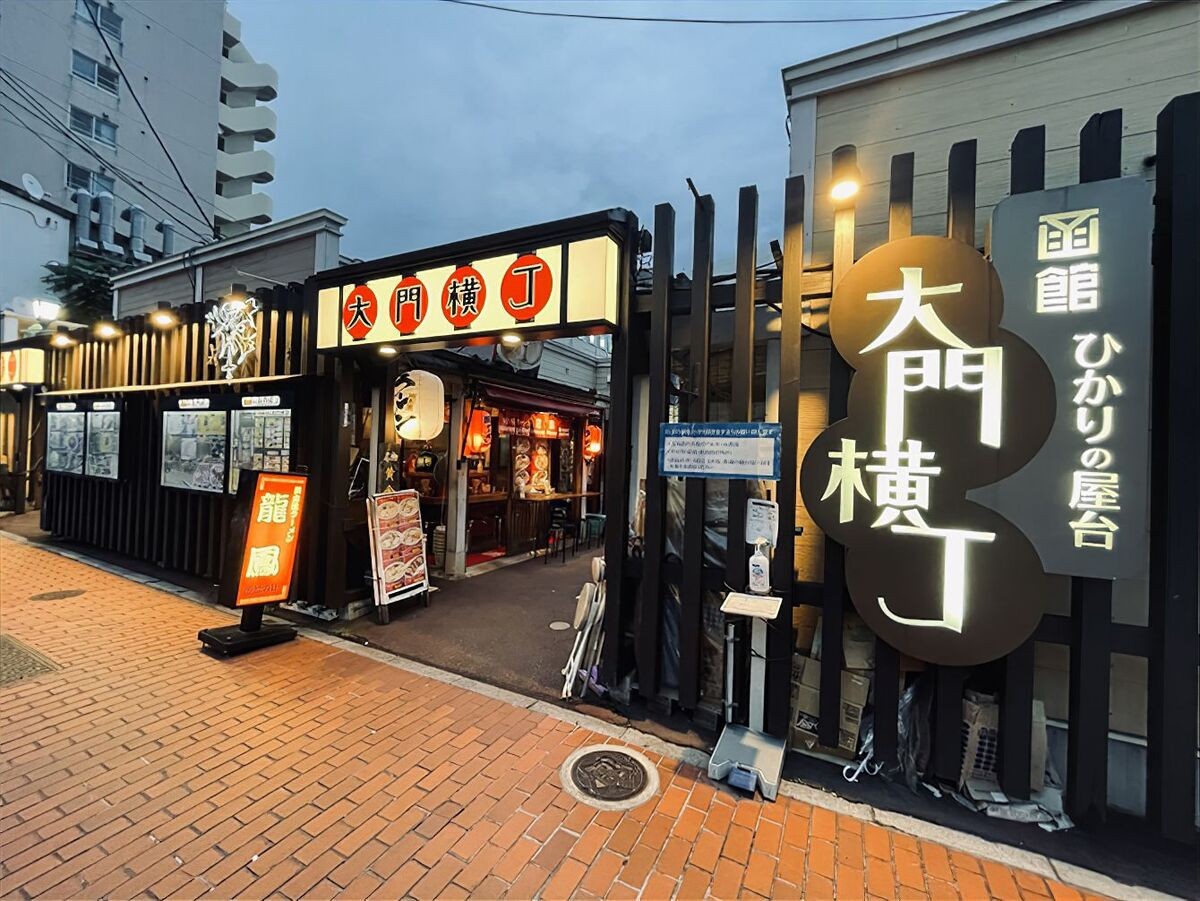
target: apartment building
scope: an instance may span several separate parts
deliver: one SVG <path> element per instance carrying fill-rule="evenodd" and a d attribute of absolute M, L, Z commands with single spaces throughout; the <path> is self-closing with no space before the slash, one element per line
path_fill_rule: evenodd
<path fill-rule="evenodd" d="M 260 189 L 274 178 L 274 157 L 260 146 L 275 137 L 275 114 L 266 104 L 277 95 L 277 76 L 271 66 L 256 61 L 241 39 L 241 26 L 222 3 L 197 0 L 157 3 L 144 0 L 0 0 L 0 227 L 5 237 L 0 255 L 0 308 L 30 317 L 33 301 L 50 299 L 41 281 L 44 263 L 77 254 L 143 264 L 219 237 L 236 235 L 272 219 L 271 198 Z"/>

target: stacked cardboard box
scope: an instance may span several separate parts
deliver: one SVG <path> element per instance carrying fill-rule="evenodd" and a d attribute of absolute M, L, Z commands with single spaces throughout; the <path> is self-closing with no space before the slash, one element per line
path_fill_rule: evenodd
<path fill-rule="evenodd" d="M 853 759 L 856 752 L 863 711 L 869 699 L 871 681 L 865 675 L 845 670 L 841 671 L 841 705 L 839 713 L 839 739 L 837 748 L 821 747 L 818 738 L 820 706 L 821 661 L 796 654 L 793 658 L 792 692 L 793 726 L 791 732 L 792 748 L 820 752 Z"/>

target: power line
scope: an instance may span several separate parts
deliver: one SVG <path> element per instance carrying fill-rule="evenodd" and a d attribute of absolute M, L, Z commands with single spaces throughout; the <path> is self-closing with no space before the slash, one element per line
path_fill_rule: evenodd
<path fill-rule="evenodd" d="M 144 195 L 146 202 L 157 207 L 165 214 L 171 215 L 164 204 L 173 206 L 190 217 L 195 215 L 178 207 L 140 183 L 134 181 L 125 173 L 106 163 L 123 182 Z M 6 105 L 0 104 L 13 118 L 14 122 L 23 127 L 52 151 L 70 164 L 74 164 L 73 160 L 47 140 L 45 136 L 39 132 L 21 118 L 16 111 Z M 0 97 L 16 105 L 17 109 L 33 115 L 37 121 L 50 125 L 60 134 L 74 141 L 74 136 L 64 131 L 59 124 L 40 117 L 36 112 L 21 104 L 20 99 L 0 89 Z M 178 222 L 179 226 L 190 233 L 203 243 L 212 240 L 184 222 Z M 132 205 L 134 201 L 122 196 L 114 190 L 113 194 L 124 202 Z"/>
<path fill-rule="evenodd" d="M 140 155 L 127 146 L 121 146 L 121 152 L 130 156 L 144 164 L 155 172 L 167 175 L 169 180 L 148 176 L 143 176 L 164 188 L 174 191 L 178 189 L 177 180 L 171 177 L 171 173 L 163 169 L 156 163 Z M 27 90 L 37 94 L 43 103 L 49 104 L 68 113 L 72 110 L 72 105 L 52 97 L 27 80 L 18 75 L 10 68 L 0 66 L 0 71 L 5 72 L 12 78 L 21 83 Z"/>
<path fill-rule="evenodd" d="M 176 215 L 180 215 L 198 221 L 207 226 L 207 222 L 198 218 L 195 214 L 175 203 L 141 181 L 135 178 L 114 163 L 99 156 L 93 148 L 56 120 L 51 112 L 11 80 L 11 74 L 0 68 L 0 87 L 14 88 L 23 96 L 16 96 L 0 91 L 0 96 L 7 97 L 21 108 L 68 139 L 75 146 L 88 154 L 103 166 L 113 172 L 123 181 L 136 190 L 145 195 L 148 200 L 152 197 L 159 201 L 156 205 L 165 213 L 168 206 L 177 211 Z M 184 222 L 179 222 L 181 226 L 197 236 L 202 243 L 210 241 L 211 237 L 201 233 Z"/>
<path fill-rule="evenodd" d="M 447 3 L 521 15 L 606 21 L 708 25 L 768 25 L 791 24 L 831 24 L 914 20 L 972 12 L 972 9 L 959 9 L 925 13 L 882 16 L 819 18 L 787 19 L 721 19 L 612 15 L 517 8 L 473 0 L 441 0 Z"/>
<path fill-rule="evenodd" d="M 137 106 L 166 156 L 185 191 L 192 199 L 206 224 L 211 228 L 213 237 L 219 237 L 217 227 L 208 217 L 202 205 L 186 182 L 166 145 L 140 100 L 132 84 L 124 71 L 117 54 L 112 49 L 107 37 L 101 28 L 97 16 L 97 11 L 92 4 L 84 2 L 84 5 L 97 33 L 101 38 L 108 53 Z"/>

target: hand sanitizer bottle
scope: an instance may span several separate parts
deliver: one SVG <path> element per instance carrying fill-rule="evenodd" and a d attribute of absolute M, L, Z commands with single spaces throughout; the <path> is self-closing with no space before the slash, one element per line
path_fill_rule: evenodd
<path fill-rule="evenodd" d="M 756 594 L 767 594 L 770 590 L 770 560 L 766 550 L 767 542 L 761 538 L 756 541 L 755 551 L 749 559 L 749 591 Z"/>

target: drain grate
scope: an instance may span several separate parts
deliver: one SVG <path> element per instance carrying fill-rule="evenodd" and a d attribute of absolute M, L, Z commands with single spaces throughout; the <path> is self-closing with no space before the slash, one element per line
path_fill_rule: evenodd
<path fill-rule="evenodd" d="M 46 592 L 31 596 L 28 600 L 35 601 L 48 601 L 61 600 L 79 596 L 85 593 L 85 590 L 79 589 L 72 589 L 68 590 L 63 590 Z"/>
<path fill-rule="evenodd" d="M 59 668 L 53 661 L 23 643 L 8 635 L 0 634 L 0 686 L 52 672 Z"/>
<path fill-rule="evenodd" d="M 569 793 L 585 803 L 608 810 L 624 810 L 639 806 L 655 794 L 658 788 L 658 770 L 642 754 L 628 749 L 602 745 L 594 745 L 576 750 L 564 763 L 560 776 Z"/>

